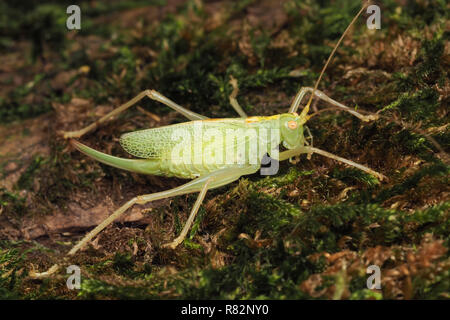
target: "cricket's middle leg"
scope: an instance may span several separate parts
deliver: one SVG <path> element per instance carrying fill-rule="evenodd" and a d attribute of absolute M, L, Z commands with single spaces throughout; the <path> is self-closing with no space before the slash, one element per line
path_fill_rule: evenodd
<path fill-rule="evenodd" d="M 342 104 L 327 96 L 326 94 L 319 90 L 315 90 L 310 87 L 302 87 L 300 91 L 297 94 L 290 108 L 289 112 L 291 113 L 296 112 L 300 104 L 306 93 L 310 92 L 314 92 L 314 95 L 323 100 L 331 104 L 335 107 L 351 114 L 366 122 L 374 120 L 377 120 L 379 116 L 376 114 L 372 114 L 364 115 L 355 111 L 351 108 Z"/>
<path fill-rule="evenodd" d="M 76 131 L 67 132 L 63 132 L 64 139 L 73 138 L 79 138 L 85 134 L 94 130 L 100 126 L 103 123 L 115 116 L 121 113 L 130 107 L 134 105 L 145 97 L 147 97 L 153 100 L 158 101 L 164 104 L 185 116 L 186 117 L 191 120 L 201 120 L 208 119 L 207 117 L 196 113 L 185 108 L 177 104 L 169 99 L 158 92 L 154 90 L 145 90 L 129 101 L 122 105 L 118 107 L 103 117 L 84 128 Z"/>

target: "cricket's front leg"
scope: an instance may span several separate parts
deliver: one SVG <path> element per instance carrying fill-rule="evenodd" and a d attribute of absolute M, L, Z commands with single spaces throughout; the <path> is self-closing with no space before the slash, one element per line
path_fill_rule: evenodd
<path fill-rule="evenodd" d="M 368 173 L 377 177 L 381 181 L 389 179 L 382 174 L 375 171 L 367 167 L 347 159 L 338 156 L 323 150 L 314 147 L 306 146 L 302 146 L 295 149 L 288 150 L 280 153 L 279 157 L 279 161 L 286 160 L 299 155 L 303 153 L 311 154 L 316 153 L 349 165 L 357 168 Z"/>
<path fill-rule="evenodd" d="M 232 106 L 239 115 L 243 118 L 247 118 L 248 116 L 239 104 L 236 98 L 239 91 L 237 80 L 232 76 L 230 76 L 230 81 L 228 82 L 232 85 L 233 89 L 233 90 L 229 97 L 229 101 Z"/>

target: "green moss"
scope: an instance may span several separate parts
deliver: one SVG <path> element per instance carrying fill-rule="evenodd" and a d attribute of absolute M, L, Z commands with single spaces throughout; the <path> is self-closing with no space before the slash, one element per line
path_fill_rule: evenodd
<path fill-rule="evenodd" d="M 107 2 L 99 2 L 94 6 L 88 4 L 82 3 L 81 8 L 83 13 L 90 17 L 95 17 L 100 16 L 105 14 L 119 11 L 123 11 L 147 6 L 162 6 L 166 5 L 167 0 L 131 0 L 133 1 L 119 2 L 121 1 Z"/>
<path fill-rule="evenodd" d="M 111 90 L 111 92 L 122 93 L 126 97 L 133 95 L 135 93 L 136 81 L 136 58 L 128 47 L 125 46 L 120 48 L 118 52 L 109 62 L 106 67 L 109 73 L 113 75 L 120 75 L 118 81 L 110 81 L 110 85 L 108 90 Z"/>
<path fill-rule="evenodd" d="M 67 16 L 64 9 L 69 5 L 70 1 L 65 1 L 66 6 L 60 6 L 55 3 L 61 4 L 61 1 L 49 1 L 45 4 L 40 4 L 33 1 L 24 1 L 18 2 L 10 1 L 6 1 L 1 4 L 0 22 L 1 30 L 0 35 L 4 36 L 10 39 L 17 40 L 17 37 L 24 38 L 31 40 L 33 44 L 32 57 L 36 58 L 42 54 L 44 42 L 53 49 L 60 49 L 64 41 L 64 36 L 67 29 L 65 23 Z M 25 28 L 27 32 L 23 32 Z"/>
<path fill-rule="evenodd" d="M 447 230 L 449 222 L 448 210 L 449 202 L 424 210 L 418 210 L 410 215 L 393 210 L 388 210 L 373 204 L 357 205 L 340 204 L 329 206 L 316 206 L 307 214 L 303 215 L 297 223 L 295 232 L 300 238 L 306 250 L 313 252 L 337 252 L 339 240 L 344 236 L 349 236 L 352 240 L 346 244 L 351 248 L 357 250 L 367 244 L 371 246 L 382 245 L 412 241 L 417 241 L 424 233 L 431 232 L 445 240 L 449 234 Z M 420 230 L 420 234 L 416 234 L 412 231 L 403 228 L 409 223 L 415 223 L 415 230 Z M 370 228 L 375 223 L 376 227 Z"/>
<path fill-rule="evenodd" d="M 435 300 L 440 299 L 449 299 L 450 277 L 450 270 L 444 270 L 436 274 L 431 277 L 422 277 L 414 279 L 413 284 L 415 291 L 416 297 L 419 299 L 431 299 Z"/>
<path fill-rule="evenodd" d="M 134 262 L 132 261 L 132 257 L 130 253 L 121 253 L 119 252 L 114 255 L 112 266 L 116 272 L 122 275 L 125 275 L 129 277 L 135 277 L 136 273 L 133 271 L 134 267 Z"/>
<path fill-rule="evenodd" d="M 7 96 L 3 98 L 0 98 L 0 123 L 7 123 L 18 119 L 22 119 L 34 117 L 50 110 L 50 105 L 47 103 L 35 105 L 24 102 L 26 97 L 33 92 L 33 91 L 45 78 L 45 74 L 36 74 L 33 80 L 24 85 L 20 86 L 9 92 Z"/>
<path fill-rule="evenodd" d="M 421 48 L 421 53 L 418 59 L 418 65 L 414 69 L 414 76 L 419 85 L 425 86 L 426 85 L 433 85 L 437 83 L 441 86 L 443 86 L 445 79 L 445 72 L 440 62 L 443 56 L 445 47 L 445 39 L 442 32 L 435 34 L 434 38 L 430 40 L 423 40 Z"/>
<path fill-rule="evenodd" d="M 297 181 L 300 177 L 304 176 L 308 176 L 312 175 L 315 171 L 302 171 L 295 167 L 289 167 L 287 174 L 280 171 L 277 175 L 271 176 L 266 177 L 255 182 L 255 188 L 266 187 L 271 187 L 278 188 L 289 185 Z"/>
<path fill-rule="evenodd" d="M 435 89 L 427 88 L 411 95 L 407 94 L 402 95 L 399 99 L 387 106 L 383 108 L 383 111 L 393 109 L 397 109 L 401 111 L 405 116 L 412 120 L 416 121 L 425 120 L 435 116 L 435 111 L 439 104 L 438 101 L 439 94 L 437 93 Z"/>
<path fill-rule="evenodd" d="M 13 214 L 11 215 L 18 214 L 23 215 L 25 211 L 25 209 L 26 199 L 18 194 L 7 190 L 4 188 L 0 188 L 0 203 L 1 207 L 5 214 Z"/>
<path fill-rule="evenodd" d="M 17 183 L 17 188 L 22 189 L 31 189 L 33 184 L 33 177 L 40 168 L 41 166 L 45 164 L 46 160 L 42 156 L 36 155 L 33 159 L 23 174 L 22 174 Z"/>
<path fill-rule="evenodd" d="M 376 186 L 380 184 L 380 181 L 375 177 L 374 176 L 362 171 L 355 168 L 338 169 L 336 168 L 333 172 L 332 176 L 337 179 L 344 180 L 342 181 L 349 182 L 356 181 L 364 183 L 367 187 L 372 187 Z"/>
<path fill-rule="evenodd" d="M 33 252 L 42 250 L 39 246 L 33 246 L 23 241 L 16 242 L 14 241 L 7 241 L 1 240 L 0 245 L 0 299 L 34 299 L 47 296 L 54 295 L 53 293 L 46 291 L 49 289 L 46 284 L 42 284 L 40 290 L 27 291 L 23 289 L 27 287 L 26 282 L 28 275 L 28 265 Z"/>
<path fill-rule="evenodd" d="M 280 241 L 278 246 L 272 249 L 256 250 L 249 249 L 247 246 L 239 245 L 236 249 L 236 255 L 233 263 L 221 269 L 211 269 L 207 268 L 200 272 L 197 272 L 194 277 L 180 281 L 176 281 L 176 285 L 180 293 L 187 299 L 247 299 L 251 298 L 256 299 L 264 299 L 271 298 L 275 299 L 298 298 L 305 298 L 306 296 L 301 292 L 296 284 L 299 280 L 307 276 L 308 272 L 316 269 L 308 261 L 301 257 L 295 257 L 288 254 Z"/>
<path fill-rule="evenodd" d="M 65 35 L 67 31 L 66 24 L 67 15 L 65 12 L 64 7 L 51 4 L 46 5 L 41 5 L 36 7 L 35 10 L 27 15 L 25 25 L 29 30 L 29 35 L 33 42 L 32 58 L 35 59 L 43 54 L 44 45 L 48 45 L 50 49 L 58 51 L 63 49 L 65 44 Z"/>
<path fill-rule="evenodd" d="M 156 299 L 159 297 L 149 294 L 149 290 L 144 287 L 120 286 L 112 285 L 100 280 L 89 279 L 87 280 L 83 280 L 81 284 L 81 289 L 77 296 L 86 299 L 92 299 L 96 298 L 99 299 L 107 297 L 109 298 L 124 299 L 131 299 L 135 300 L 144 299 Z"/>
<path fill-rule="evenodd" d="M 279 233 L 284 228 L 288 227 L 293 218 L 301 214 L 300 210 L 288 202 L 278 199 L 272 197 L 263 193 L 257 192 L 250 192 L 246 200 L 248 205 L 248 214 L 242 215 L 237 228 L 248 234 L 254 235 L 257 230 L 260 230 L 273 236 Z"/>
<path fill-rule="evenodd" d="M 398 89 L 402 91 L 409 91 L 404 93 L 395 101 L 382 109 L 384 111 L 393 109 L 399 110 L 404 118 L 417 122 L 420 121 L 427 123 L 442 123 L 442 119 L 436 116 L 436 110 L 440 104 L 439 100 L 439 94 L 436 89 L 435 84 L 443 87 L 446 72 L 440 62 L 444 53 L 444 37 L 441 32 L 435 34 L 433 39 L 429 40 L 423 40 L 421 47 L 421 51 L 416 64 L 409 75 L 397 74 L 395 78 Z"/>
<path fill-rule="evenodd" d="M 416 187 L 419 182 L 425 177 L 441 176 L 448 180 L 448 174 L 450 170 L 450 167 L 442 163 L 438 163 L 436 164 L 430 165 L 420 169 L 411 176 L 406 179 L 402 182 L 388 189 L 383 190 L 373 199 L 377 202 L 381 202 L 396 195 L 401 194 L 410 189 Z"/>
<path fill-rule="evenodd" d="M 365 289 L 361 290 L 353 292 L 350 298 L 352 300 L 382 300 L 383 297 L 381 293 L 369 290 L 370 289 Z"/>
<path fill-rule="evenodd" d="M 0 295 L 1 299 L 18 299 L 20 296 L 18 290 L 18 282 L 17 275 L 18 267 L 23 260 L 23 257 L 19 254 L 17 250 L 3 249 L 0 252 L 0 264 L 2 267 L 0 270 Z"/>
<path fill-rule="evenodd" d="M 436 0 L 418 1 L 408 0 L 405 6 L 399 7 L 398 3 L 392 0 L 387 2 L 392 9 L 394 5 L 402 10 L 391 10 L 388 12 L 392 12 L 392 16 L 402 27 L 406 28 L 410 27 L 421 28 L 432 23 L 437 20 L 444 17 L 449 13 L 446 9 L 445 1 L 441 0 Z M 401 14 L 397 13 L 400 12 Z"/>

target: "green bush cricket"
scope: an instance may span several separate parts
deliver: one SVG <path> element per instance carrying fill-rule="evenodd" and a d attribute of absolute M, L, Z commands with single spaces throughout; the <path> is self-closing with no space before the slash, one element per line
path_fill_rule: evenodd
<path fill-rule="evenodd" d="M 241 118 L 211 119 L 186 109 L 153 90 L 145 90 L 129 101 L 90 125 L 78 131 L 63 133 L 65 138 L 77 149 L 92 158 L 108 165 L 137 173 L 193 179 L 189 182 L 173 189 L 151 194 L 137 196 L 125 203 L 75 245 L 66 255 L 71 256 L 92 240 L 95 236 L 135 204 L 144 204 L 152 201 L 186 194 L 199 192 L 199 195 L 179 236 L 173 241 L 163 246 L 174 249 L 184 240 L 209 189 L 217 188 L 238 180 L 241 176 L 255 173 L 262 167 L 261 159 L 267 153 L 276 161 L 291 160 L 303 153 L 310 155 L 317 153 L 344 163 L 369 173 L 382 180 L 386 177 L 362 165 L 314 147 L 307 142 L 304 133 L 305 123 L 316 114 L 308 115 L 314 95 L 341 110 L 346 111 L 364 121 L 376 120 L 379 116 L 372 114 L 364 115 L 330 98 L 317 89 L 322 77 L 335 52 L 350 28 L 368 5 L 366 2 L 348 26 L 335 46 L 323 68 L 314 88 L 304 87 L 297 93 L 287 113 L 266 117 L 262 116 L 248 117 L 238 103 L 236 97 L 238 90 L 236 80 L 231 80 L 234 90 L 230 97 L 230 103 Z M 180 113 L 191 121 L 157 128 L 136 131 L 122 135 L 120 142 L 122 146 L 128 153 L 142 159 L 126 159 L 116 157 L 94 150 L 73 139 L 93 131 L 103 123 L 134 105 L 145 97 L 160 102 Z M 232 153 L 231 161 L 209 161 L 212 154 L 228 155 L 231 147 L 234 151 L 237 140 L 237 147 L 241 147 L 245 154 L 253 155 L 256 160 L 252 161 L 239 154 Z M 181 144 L 181 158 L 174 157 L 174 148 L 180 145 L 171 140 L 176 133 L 179 137 L 193 136 L 194 144 Z M 253 130 L 258 133 L 264 131 L 276 134 L 269 137 L 256 134 L 254 140 L 236 133 L 231 139 L 229 134 L 233 130 L 242 133 L 238 130 Z M 196 126 L 208 130 L 213 131 L 215 135 L 223 138 L 223 143 L 216 144 L 217 140 L 212 141 L 210 136 L 195 134 Z M 32 278 L 44 278 L 57 271 L 60 266 L 54 265 L 46 272 L 40 273 L 30 272 Z M 296 113 L 306 93 L 310 93 L 309 100 L 300 114 Z M 186 161 L 185 154 L 198 156 L 200 161 Z M 263 146 L 253 153 L 249 148 L 251 144 Z M 286 151 L 278 152 L 278 144 L 282 144 Z"/>

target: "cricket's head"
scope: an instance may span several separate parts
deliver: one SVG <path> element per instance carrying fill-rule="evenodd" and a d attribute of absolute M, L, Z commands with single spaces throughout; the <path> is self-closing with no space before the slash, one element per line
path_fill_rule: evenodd
<path fill-rule="evenodd" d="M 305 123 L 304 118 L 296 113 L 288 113 L 280 115 L 280 128 L 281 140 L 285 148 L 289 149 L 293 149 L 303 145 L 304 141 L 303 124 Z"/>

